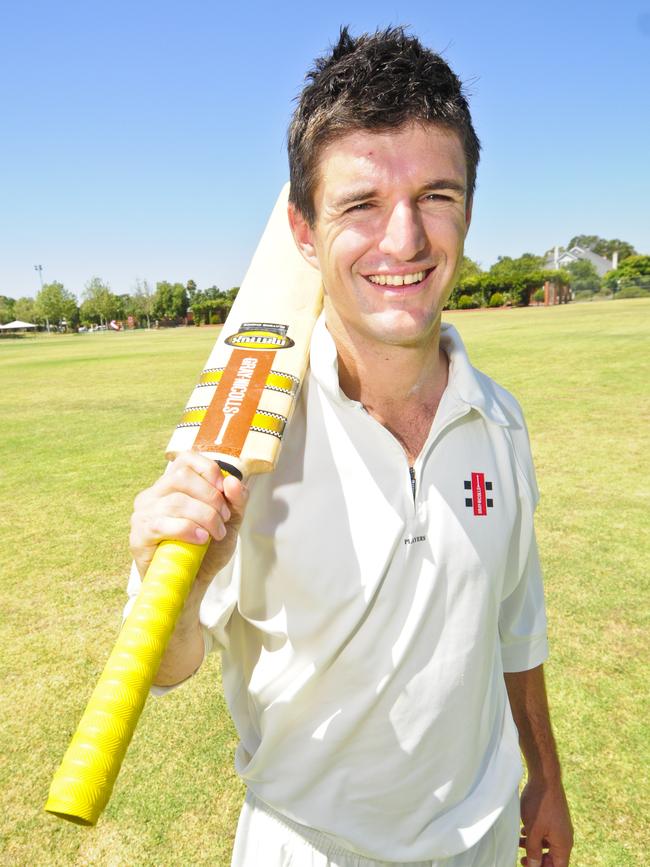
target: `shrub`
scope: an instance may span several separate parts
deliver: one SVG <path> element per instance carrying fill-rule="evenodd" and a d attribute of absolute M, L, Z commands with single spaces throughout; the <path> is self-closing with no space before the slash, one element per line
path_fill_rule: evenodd
<path fill-rule="evenodd" d="M 542 287 L 534 292 L 533 298 L 535 302 L 540 303 L 545 301 L 545 291 Z"/>
<path fill-rule="evenodd" d="M 603 288 L 597 292 L 593 296 L 593 298 L 602 300 L 605 299 L 612 299 L 612 292 L 605 288 Z"/>
<path fill-rule="evenodd" d="M 575 293 L 574 300 L 577 302 L 584 302 L 593 300 L 594 294 L 591 290 L 582 290 Z"/>
<path fill-rule="evenodd" d="M 650 290 L 644 288 L 640 286 L 628 286 L 623 288 L 613 296 L 616 299 L 643 298 L 650 297 Z"/>
<path fill-rule="evenodd" d="M 503 294 L 499 292 L 494 292 L 490 298 L 489 303 L 489 307 L 493 308 L 503 306 L 505 302 L 505 298 Z"/>
<path fill-rule="evenodd" d="M 478 301 L 475 296 L 471 295 L 461 295 L 458 301 L 458 309 L 469 309 L 478 308 L 480 305 Z"/>

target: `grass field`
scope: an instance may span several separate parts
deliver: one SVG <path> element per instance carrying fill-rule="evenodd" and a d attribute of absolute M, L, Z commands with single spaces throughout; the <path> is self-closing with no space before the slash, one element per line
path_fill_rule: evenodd
<path fill-rule="evenodd" d="M 82 829 L 47 816 L 42 809 L 49 783 L 109 652 L 118 629 L 129 562 L 127 540 L 132 498 L 162 471 L 164 446 L 215 337 L 215 329 L 183 329 L 170 331 L 34 337 L 0 342 L 0 404 L 1 568 L 0 863 L 4 865 L 227 865 L 242 789 L 231 768 L 235 737 L 218 685 L 218 659 L 213 655 L 192 682 L 163 700 L 149 700 L 107 810 L 95 829 Z M 526 410 L 542 496 L 538 514 L 538 532 L 545 573 L 552 654 L 546 671 L 576 832 L 575 867 L 625 867 L 645 863 L 649 835 L 648 807 L 648 578 L 650 301 L 632 300 L 563 307 L 447 314 L 464 336 L 474 363 L 514 392 Z"/>

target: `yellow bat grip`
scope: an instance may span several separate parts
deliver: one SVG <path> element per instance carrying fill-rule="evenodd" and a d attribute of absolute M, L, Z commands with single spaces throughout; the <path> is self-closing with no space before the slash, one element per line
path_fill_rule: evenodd
<path fill-rule="evenodd" d="M 152 683 L 208 545 L 198 545 L 166 540 L 158 546 L 142 584 L 142 588 L 130 613 L 126 619 L 103 672 L 91 697 L 61 764 L 53 778 L 45 807 L 46 811 L 80 825 L 95 825 L 111 794 L 114 783 Z"/>

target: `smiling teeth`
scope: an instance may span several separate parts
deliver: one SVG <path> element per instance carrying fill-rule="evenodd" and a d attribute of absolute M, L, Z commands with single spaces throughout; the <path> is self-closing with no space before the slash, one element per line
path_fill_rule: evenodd
<path fill-rule="evenodd" d="M 426 274 L 425 270 L 411 274 L 403 275 L 389 275 L 385 274 L 375 275 L 370 275 L 367 279 L 373 283 L 380 285 L 398 286 L 407 285 L 422 281 Z"/>

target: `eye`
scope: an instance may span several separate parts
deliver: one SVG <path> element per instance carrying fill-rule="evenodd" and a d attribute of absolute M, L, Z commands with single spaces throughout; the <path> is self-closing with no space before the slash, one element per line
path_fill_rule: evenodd
<path fill-rule="evenodd" d="M 368 202 L 362 202 L 353 205 L 347 208 L 345 212 L 348 213 L 352 213 L 359 212 L 367 210 L 371 208 L 371 204 Z"/>
<path fill-rule="evenodd" d="M 430 201 L 453 201 L 453 197 L 451 195 L 442 193 L 431 193 L 427 194 L 425 198 Z"/>

